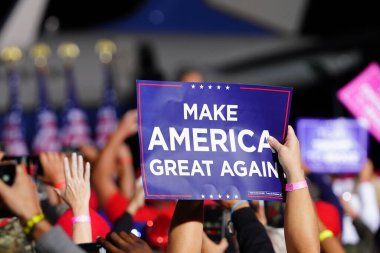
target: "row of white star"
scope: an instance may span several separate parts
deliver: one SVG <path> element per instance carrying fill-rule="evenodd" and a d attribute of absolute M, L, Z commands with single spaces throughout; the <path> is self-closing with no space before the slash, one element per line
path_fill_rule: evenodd
<path fill-rule="evenodd" d="M 215 87 L 215 86 L 213 86 L 211 84 L 207 86 L 205 86 L 202 84 L 197 87 L 200 89 L 206 89 L 208 88 L 209 90 L 213 89 L 213 87 Z M 217 85 L 216 84 L 216 88 L 217 90 L 221 90 L 223 87 L 221 85 Z M 224 90 L 229 90 L 230 88 L 229 84 L 228 86 L 227 84 L 224 88 L 226 89 Z M 191 85 L 192 89 L 195 89 L 197 86 L 194 84 Z"/>
<path fill-rule="evenodd" d="M 217 198 L 221 199 L 223 196 L 220 194 L 214 196 L 213 194 L 207 195 L 202 194 L 201 197 L 203 199 L 207 198 L 209 196 L 210 199 L 214 199 L 214 197 Z M 239 199 L 239 196 L 237 195 L 232 196 L 228 194 L 226 196 L 227 199 L 233 198 L 235 199 Z"/>

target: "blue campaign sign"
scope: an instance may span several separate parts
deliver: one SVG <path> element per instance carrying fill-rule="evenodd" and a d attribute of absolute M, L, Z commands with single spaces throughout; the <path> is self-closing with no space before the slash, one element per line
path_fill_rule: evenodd
<path fill-rule="evenodd" d="M 285 139 L 292 96 L 292 88 L 287 88 L 251 85 L 216 83 L 193 83 L 145 81 L 137 80 L 139 135 L 141 154 L 141 167 L 145 194 L 145 198 L 156 199 L 258 199 L 282 201 L 283 188 L 280 180 L 283 176 L 277 156 L 266 141 L 269 134 L 281 141 Z"/>
<path fill-rule="evenodd" d="M 297 122 L 297 134 L 300 142 L 302 158 L 305 164 L 309 167 L 311 171 L 318 173 L 356 173 L 360 171 L 367 158 L 368 136 L 366 125 L 363 121 L 352 119 L 339 118 L 337 119 L 299 119 Z"/>

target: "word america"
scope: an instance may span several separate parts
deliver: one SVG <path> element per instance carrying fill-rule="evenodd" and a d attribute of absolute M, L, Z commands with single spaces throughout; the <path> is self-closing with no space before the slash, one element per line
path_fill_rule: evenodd
<path fill-rule="evenodd" d="M 216 152 L 216 151 L 231 152 L 237 152 L 238 147 L 242 151 L 250 153 L 256 151 L 260 153 L 265 149 L 271 149 L 273 153 L 275 152 L 270 146 L 267 141 L 269 134 L 269 130 L 263 130 L 257 148 L 252 144 L 246 145 L 248 137 L 253 138 L 254 132 L 249 129 L 243 129 L 237 132 L 233 129 L 227 130 L 215 128 L 184 128 L 180 131 L 173 127 L 167 128 L 165 133 L 169 135 L 169 139 L 165 140 L 163 133 L 160 127 L 155 126 L 153 130 L 149 143 L 148 150 L 153 150 L 158 147 L 159 147 L 165 151 L 176 151 L 177 147 L 184 145 L 185 151 Z M 234 121 L 238 121 L 237 113 L 238 105 L 213 105 L 212 110 L 210 110 L 207 104 L 204 104 L 199 113 L 197 104 L 194 104 L 190 107 L 187 103 L 184 103 L 184 119 L 187 120 L 190 118 L 194 120 L 209 120 Z"/>

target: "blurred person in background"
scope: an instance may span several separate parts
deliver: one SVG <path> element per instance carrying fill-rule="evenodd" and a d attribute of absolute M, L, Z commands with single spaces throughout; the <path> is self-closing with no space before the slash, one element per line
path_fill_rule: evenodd
<path fill-rule="evenodd" d="M 340 197 L 343 208 L 344 206 L 345 215 L 343 221 L 343 228 L 342 241 L 348 252 L 376 252 L 374 242 L 374 235 L 378 232 L 380 223 L 380 215 L 379 204 L 377 200 L 376 190 L 374 178 L 375 178 L 373 163 L 369 160 L 367 160 L 359 174 L 356 178 L 352 177 L 344 177 L 336 178 L 333 183 L 333 188 L 336 195 Z"/>

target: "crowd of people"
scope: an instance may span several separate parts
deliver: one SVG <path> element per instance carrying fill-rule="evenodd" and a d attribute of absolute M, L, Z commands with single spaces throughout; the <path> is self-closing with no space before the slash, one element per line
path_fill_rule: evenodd
<path fill-rule="evenodd" d="M 41 179 L 48 187 L 56 192 L 59 199 L 49 199 L 52 205 L 55 201 L 57 213 L 62 200 L 68 208 L 59 218 L 54 226 L 44 213 L 37 192 L 36 187 L 31 178 L 26 172 L 22 165 L 17 166 L 16 178 L 12 186 L 7 186 L 4 182 L 0 182 L 0 196 L 5 205 L 18 217 L 23 228 L 23 232 L 35 241 L 37 252 L 85 252 L 74 244 L 90 243 L 95 240 L 110 252 L 153 252 L 149 245 L 130 232 L 133 218 L 140 209 L 144 203 L 141 184 L 135 181 L 131 164 L 131 156 L 120 156 L 120 154 L 128 155 L 128 148 L 123 144 L 123 140 L 137 131 L 137 116 L 136 111 L 129 111 L 124 117 L 116 131 L 110 138 L 105 148 L 98 154 L 90 154 L 88 150 L 83 153 L 86 158 L 73 152 L 70 158 L 56 153 L 41 154 L 41 162 L 45 173 Z M 285 228 L 286 246 L 289 252 L 319 252 L 318 227 L 317 218 L 309 192 L 306 187 L 288 194 L 285 212 Z M 203 201 L 189 201 L 181 200 L 176 203 L 171 222 L 168 237 L 167 252 L 193 252 L 208 251 L 203 244 Z M 241 252 L 275 252 L 272 244 L 262 225 L 249 205 L 248 201 L 220 201 L 224 207 L 231 211 L 231 216 L 237 236 Z M 285 144 L 281 144 L 272 137 L 269 142 L 273 148 L 277 150 L 279 158 L 287 176 L 289 183 L 305 180 L 301 165 L 299 145 L 293 129 L 289 127 L 288 134 Z M 106 222 L 102 224 L 98 221 L 96 225 L 103 225 L 101 229 L 92 227 L 95 219 L 99 219 L 90 206 L 91 190 L 91 184 L 99 199 L 99 203 L 112 223 L 111 229 Z M 129 175 L 124 175 L 118 179 L 129 181 L 124 183 L 125 188 L 119 188 L 115 183 L 114 177 L 117 167 L 116 161 L 123 161 L 124 172 Z M 71 229 L 65 234 L 61 228 L 67 226 Z M 91 162 L 94 167 L 91 173 Z M 68 220 L 64 216 L 71 216 Z"/>
<path fill-rule="evenodd" d="M 380 216 L 379 209 L 379 181 L 374 172 L 373 164 L 369 160 L 357 177 L 334 177 L 312 173 L 308 167 L 302 163 L 298 139 L 293 128 L 289 125 L 284 145 L 272 137 L 268 137 L 268 144 L 275 150 L 286 175 L 287 184 L 294 186 L 287 191 L 284 207 L 284 228 L 272 228 L 265 215 L 263 204 L 257 201 L 236 200 L 204 201 L 197 200 L 159 201 L 145 200 L 139 170 L 134 168 L 131 148 L 124 141 L 137 133 L 137 110 L 130 110 L 123 116 L 114 132 L 110 135 L 105 146 L 100 150 L 88 145 L 81 146 L 79 153 L 66 154 L 62 153 L 41 153 L 39 157 L 43 173 L 36 178 L 29 176 L 23 164 L 17 165 L 14 183 L 10 186 L 0 180 L 0 197 L 1 207 L 11 211 L 16 218 L 0 218 L 0 252 L 39 252 L 43 253 L 68 252 L 88 252 L 85 246 L 89 243 L 94 243 L 112 253 L 135 252 L 148 253 L 157 251 L 173 253 L 264 252 L 303 252 L 307 253 L 320 252 L 330 253 L 351 252 L 378 252 Z M 213 242 L 204 231 L 204 205 L 219 205 L 229 212 L 231 222 L 227 228 L 232 236 L 219 242 Z M 202 77 L 193 72 L 189 78 L 193 81 L 197 78 L 202 82 Z M 14 237 L 6 228 L 10 226 L 16 231 Z M 139 226 L 144 228 L 145 237 L 140 238 L 142 230 L 135 229 Z M 14 238 L 7 242 L 3 239 L 7 237 Z M 0 161 L 4 154 L 0 152 Z"/>

